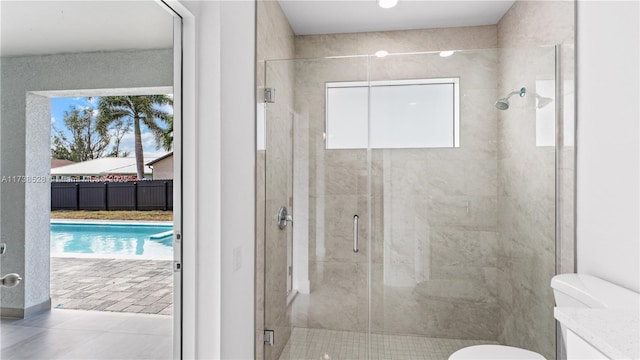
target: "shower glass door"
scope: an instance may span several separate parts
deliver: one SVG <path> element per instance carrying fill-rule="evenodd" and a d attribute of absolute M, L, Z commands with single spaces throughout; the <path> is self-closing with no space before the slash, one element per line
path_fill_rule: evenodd
<path fill-rule="evenodd" d="M 368 328 L 369 324 L 368 296 L 368 152 L 366 148 L 367 133 L 359 133 L 363 125 L 366 132 L 368 91 L 366 86 L 368 70 L 366 56 L 358 57 L 268 61 L 265 65 L 265 87 L 273 96 L 264 105 L 264 148 L 265 237 L 264 260 L 264 328 L 274 331 L 273 345 L 264 345 L 264 359 L 296 359 L 332 357 L 337 347 L 350 346 L 345 358 L 366 358 Z M 333 133 L 326 123 L 326 112 L 342 110 L 357 99 L 359 106 L 347 118 L 361 127 L 344 129 Z M 356 82 L 366 85 L 353 97 L 351 93 L 328 88 L 327 83 Z M 283 206 L 287 207 L 291 222 L 285 219 L 286 227 L 280 228 L 278 212 Z M 354 252 L 354 215 L 359 219 L 357 252 Z M 329 105 L 326 100 L 328 93 L 337 103 Z M 343 130 L 352 130 L 346 137 Z"/>
<path fill-rule="evenodd" d="M 555 266 L 555 212 L 556 74 L 554 48 L 525 48 L 521 49 L 493 49 L 394 55 L 370 58 L 369 147 L 371 153 L 370 202 L 371 261 L 370 266 L 370 358 L 445 359 L 460 348 L 480 344 L 503 344 L 535 351 L 550 359 L 555 358 L 555 322 L 553 318 L 553 300 L 549 284 Z M 496 101 L 515 91 L 507 110 L 496 109 Z M 417 79 L 429 79 L 422 85 L 416 85 Z M 519 96 L 521 88 L 527 89 L 524 97 Z M 410 85 L 397 85 L 408 79 Z"/>
<path fill-rule="evenodd" d="M 265 199 L 258 219 L 264 219 L 264 249 L 257 247 L 260 259 L 264 259 L 264 291 L 264 323 L 256 327 L 274 331 L 266 337 L 268 344 L 258 350 L 258 359 L 447 359 L 452 352 L 469 345 L 498 343 L 526 348 L 553 359 L 555 346 L 552 294 L 548 286 L 555 264 L 555 174 L 556 112 L 555 52 L 553 48 L 493 49 L 390 55 L 266 61 L 263 84 L 270 98 L 260 106 L 258 146 L 258 199 Z M 508 110 L 498 110 L 494 102 L 510 93 L 526 87 L 525 96 L 511 96 Z"/>
<path fill-rule="evenodd" d="M 392 55 L 382 58 L 372 57 L 370 62 L 371 100 L 370 106 L 372 154 L 371 202 L 372 220 L 371 311 L 372 351 L 378 354 L 404 354 L 408 358 L 447 359 L 449 355 L 464 346 L 496 342 L 499 331 L 499 312 L 496 283 L 497 267 L 497 153 L 498 110 L 494 107 L 498 84 L 497 68 L 498 50 L 458 51 L 445 57 L 438 53 Z M 374 85 L 403 79 L 428 79 L 433 82 L 401 89 L 393 88 L 379 89 Z M 388 100 L 399 95 L 401 100 Z"/>

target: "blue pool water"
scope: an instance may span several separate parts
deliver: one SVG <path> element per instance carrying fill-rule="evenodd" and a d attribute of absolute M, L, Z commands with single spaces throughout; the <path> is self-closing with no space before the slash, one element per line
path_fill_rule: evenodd
<path fill-rule="evenodd" d="M 107 257 L 114 255 L 121 255 L 157 258 L 173 258 L 173 239 L 171 233 L 173 227 L 169 225 L 127 224 L 64 223 L 57 223 L 51 222 L 51 255 L 93 254 L 96 256 L 103 255 Z"/>

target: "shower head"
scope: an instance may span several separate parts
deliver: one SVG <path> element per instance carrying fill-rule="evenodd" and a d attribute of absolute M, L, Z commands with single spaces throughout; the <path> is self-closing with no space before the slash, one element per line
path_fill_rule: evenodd
<path fill-rule="evenodd" d="M 507 110 L 509 107 L 509 98 L 515 94 L 519 94 L 520 97 L 524 97 L 526 93 L 526 89 L 527 88 L 523 87 L 518 91 L 514 91 L 510 93 L 505 97 L 497 100 L 495 104 L 495 107 L 500 110 Z"/>
<path fill-rule="evenodd" d="M 509 103 L 508 99 L 504 98 L 503 99 L 499 99 L 495 104 L 495 107 L 500 110 L 507 110 L 509 107 Z"/>

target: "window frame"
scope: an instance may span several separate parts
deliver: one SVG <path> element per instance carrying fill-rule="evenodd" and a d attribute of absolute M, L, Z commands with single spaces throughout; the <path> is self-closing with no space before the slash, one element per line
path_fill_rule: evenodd
<path fill-rule="evenodd" d="M 325 150 L 333 150 L 350 149 L 352 150 L 363 149 L 355 147 L 351 148 L 329 147 L 329 139 L 328 135 L 330 126 L 329 115 L 329 90 L 335 88 L 368 88 L 369 98 L 370 100 L 370 89 L 374 87 L 391 86 L 422 85 L 433 85 L 440 84 L 453 85 L 453 146 L 447 147 L 416 147 L 422 149 L 449 148 L 460 148 L 460 77 L 446 77 L 444 78 L 430 78 L 374 81 L 353 81 L 325 82 L 325 127 L 323 137 Z M 400 148 L 402 147 L 386 148 L 372 147 L 370 144 L 370 139 L 368 136 L 367 145 L 364 149 L 407 149 L 415 147 Z M 369 120 L 370 118 L 369 114 L 371 106 L 367 102 L 367 114 Z"/>

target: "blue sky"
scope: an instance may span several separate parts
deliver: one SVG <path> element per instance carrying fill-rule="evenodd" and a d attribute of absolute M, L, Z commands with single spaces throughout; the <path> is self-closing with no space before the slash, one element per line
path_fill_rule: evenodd
<path fill-rule="evenodd" d="M 95 108 L 96 98 L 91 103 L 87 97 L 66 97 L 64 98 L 51 98 L 51 115 L 52 133 L 54 127 L 68 134 L 64 122 L 64 112 L 70 110 L 72 105 L 79 109 L 83 109 L 87 107 L 91 107 Z M 166 154 L 165 150 L 161 148 L 157 151 L 154 138 L 143 125 L 142 128 L 142 136 L 144 156 L 154 158 Z M 130 133 L 124 136 L 120 148 L 121 151 L 129 151 L 131 157 L 135 157 L 134 148 L 133 126 Z M 168 106 L 162 110 L 172 112 L 172 108 Z"/>

